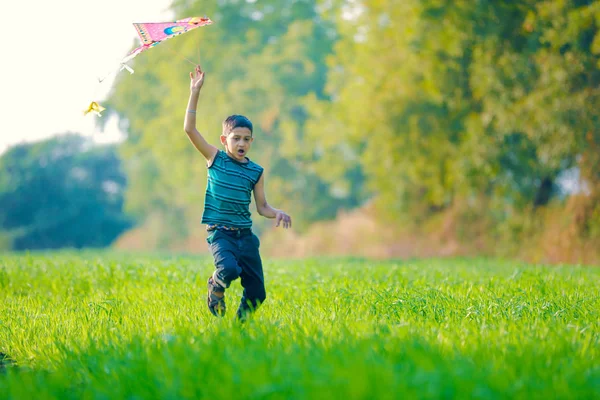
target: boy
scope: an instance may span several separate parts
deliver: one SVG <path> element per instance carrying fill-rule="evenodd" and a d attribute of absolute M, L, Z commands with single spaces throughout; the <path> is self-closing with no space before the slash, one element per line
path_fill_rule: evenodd
<path fill-rule="evenodd" d="M 216 270 L 208 280 L 208 308 L 214 316 L 223 316 L 226 310 L 224 292 L 231 282 L 239 277 L 244 291 L 236 316 L 243 320 L 249 312 L 255 310 L 266 298 L 261 258 L 259 252 L 259 238 L 252 233 L 249 207 L 253 190 L 258 214 L 276 220 L 276 226 L 291 227 L 291 217 L 284 212 L 270 206 L 265 198 L 263 168 L 246 157 L 254 140 L 252 123 L 244 116 L 232 115 L 223 122 L 223 130 L 220 139 L 225 151 L 216 148 L 208 143 L 196 128 L 196 109 L 205 74 L 198 65 L 190 75 L 190 95 L 184 122 L 184 129 L 193 145 L 207 159 L 208 177 L 202 223 L 207 225 L 209 248 L 214 258 Z"/>

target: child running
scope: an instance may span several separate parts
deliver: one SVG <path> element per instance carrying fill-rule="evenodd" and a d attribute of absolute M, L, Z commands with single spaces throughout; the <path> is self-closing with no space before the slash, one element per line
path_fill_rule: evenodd
<path fill-rule="evenodd" d="M 199 96 L 205 77 L 205 73 L 198 64 L 194 72 L 190 72 L 190 95 L 184 122 L 184 129 L 195 148 L 203 155 L 207 162 L 208 175 L 202 223 L 206 225 L 208 233 L 207 240 L 210 251 L 213 256 L 216 269 L 208 281 L 208 308 L 214 316 L 223 316 L 226 310 L 225 291 L 230 286 L 231 282 L 239 277 L 244 291 L 237 313 L 237 319 L 245 320 L 248 314 L 265 301 L 266 295 L 261 257 L 259 253 L 259 239 L 252 231 L 251 215 L 249 208 L 253 191 L 258 214 L 264 217 L 276 220 L 276 226 L 291 227 L 292 221 L 288 214 L 269 205 L 265 197 L 263 168 L 247 157 L 254 139 L 253 134 L 253 125 L 249 119 L 241 115 L 232 115 L 226 118 L 222 125 L 220 140 L 225 150 L 221 150 L 208 143 L 196 128 L 196 113 Z"/>

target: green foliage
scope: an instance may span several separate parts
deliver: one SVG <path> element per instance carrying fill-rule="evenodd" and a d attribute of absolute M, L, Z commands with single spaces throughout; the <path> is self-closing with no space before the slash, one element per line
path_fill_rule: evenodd
<path fill-rule="evenodd" d="M 600 34 L 600 1 L 584 0 L 468 1 L 413 0 L 315 1 L 222 1 L 210 3 L 180 0 L 172 5 L 178 16 L 208 14 L 216 23 L 161 45 L 135 59 L 136 75 L 121 77 L 110 103 L 128 123 L 129 135 L 122 152 L 130 182 L 127 194 L 128 210 L 142 216 L 158 213 L 166 217 L 166 227 L 185 235 L 186 221 L 197 221 L 202 208 L 205 179 L 204 162 L 188 142 L 181 128 L 188 91 L 187 71 L 192 67 L 180 58 L 201 59 L 208 76 L 200 101 L 199 130 L 217 145 L 221 120 L 231 113 L 247 114 L 256 124 L 256 143 L 251 157 L 266 167 L 268 200 L 293 214 L 300 230 L 315 221 L 334 217 L 340 209 L 356 207 L 375 197 L 378 213 L 387 223 L 412 223 L 413 227 L 443 211 L 474 205 L 491 226 L 514 223 L 515 216 L 533 213 L 559 197 L 559 178 L 567 171 L 578 171 L 584 187 L 600 199 Z"/>
<path fill-rule="evenodd" d="M 70 247 L 100 247 L 109 245 L 120 233 L 131 226 L 131 222 L 122 212 L 123 192 L 126 181 L 120 169 L 120 163 L 114 146 L 93 147 L 89 140 L 75 134 L 68 134 L 37 143 L 14 146 L 0 157 L 0 248 L 27 249 Z"/>
<path fill-rule="evenodd" d="M 579 160 L 590 159 L 597 166 L 597 157 L 593 144 L 600 143 L 598 129 L 600 72 L 597 67 L 600 51 L 598 29 L 600 1 L 465 2 L 366 0 L 360 6 L 347 4 L 335 17 L 341 35 L 330 63 L 327 91 L 333 101 L 313 101 L 307 134 L 313 141 L 325 132 L 339 132 L 338 136 L 321 141 L 314 147 L 324 154 L 320 161 L 322 170 L 334 163 L 334 149 L 344 146 L 351 156 L 345 167 L 329 168 L 326 176 L 332 182 L 344 179 L 349 165 L 358 159 L 369 181 L 368 188 L 378 194 L 381 212 L 394 217 L 427 215 L 461 201 L 483 195 L 493 199 L 499 215 L 548 203 L 556 194 L 556 180 L 560 173 L 572 167 L 586 168 Z M 583 174 L 588 181 L 598 182 L 597 170 Z M 360 17 L 349 18 L 353 10 Z"/>
<path fill-rule="evenodd" d="M 232 312 L 220 321 L 209 314 L 203 300 L 211 264 L 209 259 L 88 253 L 58 253 L 18 256 L 7 254 L 0 256 L 0 350 L 16 362 L 0 375 L 0 391 L 4 398 L 214 398 L 452 398 L 456 397 L 499 398 L 596 398 L 600 393 L 599 269 L 580 267 L 545 267 L 486 260 L 432 260 L 376 263 L 347 259 L 336 259 L 266 262 L 268 300 L 248 323 L 241 326 L 234 322 Z M 237 281 L 227 293 L 229 305 L 239 301 L 241 290 Z"/>

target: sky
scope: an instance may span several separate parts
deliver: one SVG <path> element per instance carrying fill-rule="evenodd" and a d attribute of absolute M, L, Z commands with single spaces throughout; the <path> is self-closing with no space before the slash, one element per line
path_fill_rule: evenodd
<path fill-rule="evenodd" d="M 172 20 L 173 14 L 169 9 L 172 0 L 106 0 L 98 1 L 66 0 L 36 0 L 30 1 L 8 0 L 0 5 L 3 33 L 0 63 L 0 154 L 9 146 L 19 143 L 40 140 L 60 133 L 75 132 L 90 136 L 100 143 L 117 140 L 122 136 L 115 118 L 109 119 L 103 133 L 96 125 L 97 116 L 90 114 L 84 117 L 83 112 L 92 100 L 101 101 L 109 92 L 113 81 L 114 73 L 101 84 L 97 81 L 119 67 L 120 60 L 139 42 L 132 22 L 156 22 Z M 124 70 L 119 74 L 129 74 Z"/>

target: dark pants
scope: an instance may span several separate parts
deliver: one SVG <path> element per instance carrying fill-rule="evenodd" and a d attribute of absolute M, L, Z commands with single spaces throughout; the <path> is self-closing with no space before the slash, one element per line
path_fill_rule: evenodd
<path fill-rule="evenodd" d="M 240 305 L 237 312 L 238 317 L 244 317 L 248 311 L 252 311 L 265 301 L 266 295 L 261 257 L 259 253 L 260 242 L 257 236 L 249 229 L 238 231 L 216 230 L 210 233 L 207 240 L 211 252 L 213 256 L 216 270 L 212 277 L 217 283 L 226 288 L 230 286 L 231 282 L 239 277 L 244 290 Z"/>

